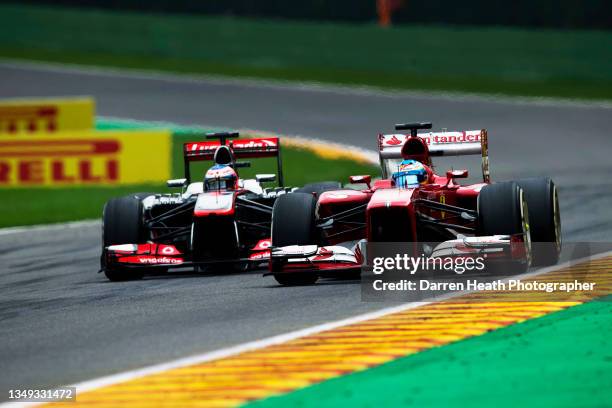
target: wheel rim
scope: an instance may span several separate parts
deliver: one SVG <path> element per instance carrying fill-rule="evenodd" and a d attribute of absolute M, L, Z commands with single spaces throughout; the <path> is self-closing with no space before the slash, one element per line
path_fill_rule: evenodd
<path fill-rule="evenodd" d="M 555 243 L 557 247 L 557 251 L 560 251 L 561 247 L 561 223 L 560 216 L 559 203 L 556 186 L 553 185 L 553 192 L 552 196 L 553 202 L 553 219 L 555 234 Z"/>
<path fill-rule="evenodd" d="M 527 264 L 530 265 L 532 261 L 531 240 L 529 220 L 529 216 L 527 203 L 524 197 L 524 192 L 521 188 L 520 193 L 520 203 L 521 219 L 523 234 L 523 239 L 527 261 Z"/>

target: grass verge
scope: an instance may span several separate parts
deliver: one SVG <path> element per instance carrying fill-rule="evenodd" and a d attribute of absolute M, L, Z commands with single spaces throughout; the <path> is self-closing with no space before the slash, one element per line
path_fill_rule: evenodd
<path fill-rule="evenodd" d="M 145 14 L 35 6 L 0 5 L 0 56 L 93 65 L 151 69 L 185 73 L 196 73 L 374 86 L 390 88 L 442 91 L 460 91 L 516 95 L 612 99 L 612 61 L 607 50 L 612 49 L 612 32 L 597 31 L 535 30 L 513 28 L 469 27 L 405 26 L 383 29 L 372 24 L 358 25 L 253 20 L 223 17 Z"/>

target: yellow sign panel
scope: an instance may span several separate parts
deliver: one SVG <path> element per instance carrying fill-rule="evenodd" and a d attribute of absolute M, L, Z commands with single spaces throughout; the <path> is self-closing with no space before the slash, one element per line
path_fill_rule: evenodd
<path fill-rule="evenodd" d="M 49 137 L 31 136 L 0 136 L 0 187 L 22 187 L 104 185 L 134 184 L 148 182 L 163 182 L 170 178 L 171 158 L 171 132 L 167 130 L 132 130 L 128 131 L 98 131 L 62 132 Z"/>
<path fill-rule="evenodd" d="M 17 135 L 37 134 L 41 133 L 50 134 L 63 131 L 80 130 L 89 130 L 94 128 L 95 104 L 93 98 L 76 98 L 50 99 L 10 99 L 0 100 L 0 134 Z"/>

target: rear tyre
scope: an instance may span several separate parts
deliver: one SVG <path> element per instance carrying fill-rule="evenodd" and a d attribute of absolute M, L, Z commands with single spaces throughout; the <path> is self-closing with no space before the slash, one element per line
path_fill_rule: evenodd
<path fill-rule="evenodd" d="M 489 264 L 489 269 L 497 273 L 516 272 L 523 272 L 528 269 L 531 261 L 531 240 L 529 226 L 529 215 L 528 208 L 524 193 L 517 183 L 512 181 L 492 184 L 485 186 L 480 192 L 478 199 L 478 219 L 479 223 L 478 234 L 483 236 L 492 235 L 512 235 L 521 234 L 525 243 L 526 262 L 505 262 L 498 265 Z"/>
<path fill-rule="evenodd" d="M 279 247 L 293 245 L 310 245 L 317 244 L 315 224 L 315 212 L 316 198 L 310 193 L 305 193 L 296 192 L 280 196 L 276 201 L 273 209 L 272 222 L 272 232 L 271 241 L 273 247 Z M 288 286 L 313 284 L 317 281 L 318 277 L 315 273 L 274 273 L 281 271 L 283 265 L 276 261 L 272 261 L 272 273 L 279 284 Z"/>
<path fill-rule="evenodd" d="M 296 190 L 295 193 L 303 193 L 320 195 L 322 193 L 327 191 L 331 191 L 341 189 L 342 187 L 341 183 L 336 181 L 324 181 L 326 182 L 321 182 L 305 184 L 304 186 Z"/>
<path fill-rule="evenodd" d="M 140 243 L 143 238 L 144 230 L 142 223 L 142 204 L 141 199 L 133 195 L 124 197 L 111 199 L 105 205 L 103 211 L 103 248 L 112 245 Z M 125 268 L 114 266 L 107 266 L 103 255 L 101 258 L 101 266 L 109 280 L 114 281 L 123 281 L 143 278 L 143 270 L 139 269 Z"/>
<path fill-rule="evenodd" d="M 532 265 L 537 266 L 544 266 L 553 265 L 558 262 L 561 250 L 561 224 L 557 189 L 554 183 L 549 177 L 519 180 L 517 182 L 524 192 L 529 209 L 529 224 L 533 246 L 533 256 Z"/>

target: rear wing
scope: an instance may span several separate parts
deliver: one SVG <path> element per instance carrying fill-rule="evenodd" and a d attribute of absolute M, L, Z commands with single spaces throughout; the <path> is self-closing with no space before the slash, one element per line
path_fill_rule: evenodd
<path fill-rule="evenodd" d="M 490 178 L 488 152 L 488 138 L 486 129 L 476 130 L 453 132 L 435 132 L 421 133 L 417 136 L 426 143 L 428 150 L 429 156 L 433 157 L 440 156 L 482 155 L 482 165 L 483 181 L 487 183 L 490 182 Z M 387 178 L 385 162 L 391 159 L 402 159 L 402 148 L 407 140 L 412 137 L 410 134 L 380 134 L 378 142 L 379 146 L 379 155 L 384 177 Z"/>
<path fill-rule="evenodd" d="M 183 151 L 185 170 L 185 177 L 190 183 L 190 174 L 189 165 L 191 162 L 213 160 L 216 151 L 219 146 L 228 146 L 236 159 L 277 157 L 277 162 L 278 182 L 280 187 L 284 186 L 280 148 L 280 139 L 277 137 L 269 137 L 238 139 L 228 141 L 225 139 L 238 136 L 238 133 L 231 133 L 225 134 L 219 133 L 207 135 L 208 138 L 217 138 L 220 140 L 201 141 L 184 143 L 183 147 Z"/>

